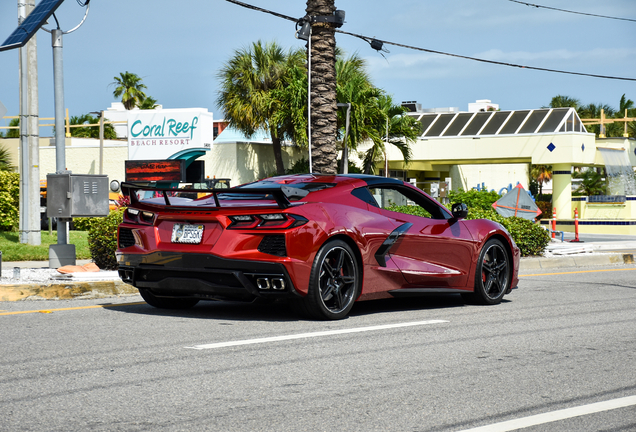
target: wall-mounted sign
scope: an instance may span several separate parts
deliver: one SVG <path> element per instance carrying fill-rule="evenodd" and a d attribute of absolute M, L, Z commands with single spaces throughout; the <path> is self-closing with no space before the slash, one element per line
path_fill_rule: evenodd
<path fill-rule="evenodd" d="M 183 150 L 196 149 L 210 150 L 213 140 L 213 114 L 197 107 L 196 109 L 142 110 L 128 111 L 128 160 L 166 159 Z"/>

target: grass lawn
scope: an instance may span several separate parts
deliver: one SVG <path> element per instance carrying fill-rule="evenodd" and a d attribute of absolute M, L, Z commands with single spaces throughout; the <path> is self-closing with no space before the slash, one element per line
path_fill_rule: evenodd
<path fill-rule="evenodd" d="M 55 231 L 51 234 L 45 231 L 41 231 L 41 245 L 37 246 L 19 243 L 19 233 L 15 232 L 0 232 L 0 252 L 2 252 L 2 262 L 17 261 L 45 261 L 49 259 L 49 244 L 57 244 L 57 234 Z M 70 231 L 68 244 L 75 244 L 77 259 L 90 259 L 91 257 L 88 245 L 88 233 L 85 231 Z"/>

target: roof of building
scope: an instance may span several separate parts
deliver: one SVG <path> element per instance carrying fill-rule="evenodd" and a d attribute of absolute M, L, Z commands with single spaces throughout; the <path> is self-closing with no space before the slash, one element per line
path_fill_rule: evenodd
<path fill-rule="evenodd" d="M 543 108 L 532 110 L 469 112 L 431 114 L 427 113 L 408 113 L 417 118 L 422 125 L 422 139 L 452 137 L 499 136 L 539 134 L 571 133 L 575 132 L 588 133 L 576 112 L 574 108 Z"/>

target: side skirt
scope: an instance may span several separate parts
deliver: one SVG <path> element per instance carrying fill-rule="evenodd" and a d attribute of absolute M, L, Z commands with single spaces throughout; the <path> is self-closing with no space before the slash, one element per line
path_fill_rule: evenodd
<path fill-rule="evenodd" d="M 453 288 L 402 288 L 402 289 L 387 291 L 394 297 L 400 297 L 421 296 L 429 294 L 457 294 L 468 293 L 473 292 L 468 290 Z"/>

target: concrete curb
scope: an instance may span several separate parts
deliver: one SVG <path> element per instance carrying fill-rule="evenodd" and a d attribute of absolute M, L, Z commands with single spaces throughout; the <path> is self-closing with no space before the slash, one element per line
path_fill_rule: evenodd
<path fill-rule="evenodd" d="M 132 286 L 119 280 L 109 281 L 74 281 L 54 282 L 43 284 L 30 283 L 18 284 L 0 284 L 0 301 L 42 300 L 89 299 L 103 298 L 111 296 L 138 294 L 138 290 Z M 585 267 L 622 264 L 634 264 L 633 254 L 627 253 L 601 253 L 597 254 L 584 254 L 576 256 L 568 256 L 544 258 L 522 258 L 520 264 L 520 273 L 536 270 L 554 269 L 572 267 Z"/>
<path fill-rule="evenodd" d="M 583 267 L 622 264 L 634 264 L 634 259 L 633 254 L 627 253 L 602 253 L 600 254 L 587 254 L 546 258 L 522 258 L 520 264 L 520 272 L 531 270 L 552 269 L 571 267 Z"/>
<path fill-rule="evenodd" d="M 138 294 L 138 290 L 130 285 L 117 280 L 111 281 L 55 282 L 44 284 L 7 284 L 0 285 L 0 301 L 9 301 L 32 300 L 51 299 L 58 300 L 82 298 L 100 298 L 128 294 Z"/>

